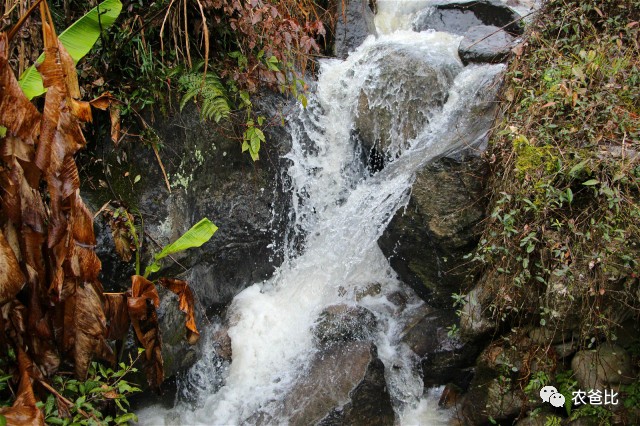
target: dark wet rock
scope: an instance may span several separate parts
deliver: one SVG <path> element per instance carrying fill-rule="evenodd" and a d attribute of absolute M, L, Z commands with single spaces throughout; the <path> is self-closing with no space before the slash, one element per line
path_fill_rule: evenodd
<path fill-rule="evenodd" d="M 158 291 L 160 298 L 160 305 L 157 311 L 163 345 L 162 346 L 162 355 L 164 363 L 164 367 L 165 377 L 170 377 L 179 372 L 187 369 L 199 358 L 201 351 L 201 341 L 194 345 L 189 344 L 187 340 L 185 324 L 185 313 L 179 309 L 179 299 L 177 295 L 159 286 Z M 198 324 L 203 324 L 204 313 L 201 306 L 196 305 L 196 320 Z M 202 325 L 200 331 L 203 331 L 204 325 Z"/>
<path fill-rule="evenodd" d="M 377 35 L 374 20 L 374 11 L 372 7 L 372 3 L 368 0 L 347 0 L 336 2 L 337 6 L 334 48 L 334 55 L 339 58 L 343 59 L 347 57 L 349 53 L 359 47 L 368 35 Z M 344 10 L 343 5 L 347 7 Z"/>
<path fill-rule="evenodd" d="M 380 163 L 374 169 L 381 169 L 386 161 L 395 157 L 405 147 L 403 142 L 398 146 L 398 141 L 407 141 L 416 137 L 418 130 L 424 127 L 442 107 L 447 98 L 449 88 L 455 76 L 462 68 L 462 64 L 453 60 L 446 66 L 434 66 L 421 52 L 406 48 L 395 48 L 391 51 L 385 46 L 378 46 L 383 55 L 374 53 L 370 56 L 376 63 L 377 73 L 367 81 L 359 97 L 355 122 L 355 131 L 362 144 L 370 166 L 374 163 Z"/>
<path fill-rule="evenodd" d="M 227 326 L 222 326 L 214 332 L 213 336 L 214 344 L 213 344 L 216 354 L 221 358 L 226 361 L 232 361 L 232 342 L 230 337 L 228 333 L 229 327 Z"/>
<path fill-rule="evenodd" d="M 594 350 L 587 350 L 579 351 L 573 358 L 571 362 L 571 367 L 574 372 L 575 376 L 580 388 L 585 390 L 594 389 L 598 389 L 602 390 L 617 387 L 621 384 L 628 384 L 638 379 L 633 376 L 631 358 L 625 349 L 619 346 L 607 343 L 603 343 Z"/>
<path fill-rule="evenodd" d="M 472 63 L 499 63 L 506 60 L 515 44 L 515 38 L 508 33 L 494 26 L 482 26 L 471 27 L 468 31 L 464 33 L 464 37 L 460 44 L 458 52 L 461 59 L 465 64 Z"/>
<path fill-rule="evenodd" d="M 439 400 L 438 405 L 443 408 L 448 409 L 455 407 L 461 398 L 462 394 L 462 389 L 454 384 L 450 383 L 445 386 L 443 391 Z"/>
<path fill-rule="evenodd" d="M 282 189 L 283 184 L 280 171 L 282 149 L 286 149 L 286 140 L 280 137 L 269 138 L 261 153 L 261 160 L 254 164 L 246 154 L 242 154 L 237 140 L 224 136 L 223 131 L 214 123 L 202 121 L 195 107 L 188 105 L 184 112 L 158 118 L 151 124 L 162 145 L 160 155 L 173 189 L 169 194 L 153 150 L 145 146 L 129 144 L 116 148 L 105 142 L 102 153 L 95 154 L 110 166 L 110 175 L 105 177 L 99 163 L 84 182 L 82 193 L 90 208 L 96 211 L 108 200 L 121 199 L 133 213 L 139 212 L 144 219 L 143 268 L 153 253 L 176 239 L 204 216 L 220 227 L 212 239 L 200 248 L 173 255 L 176 263 L 166 258 L 163 270 L 154 276 L 171 276 L 188 280 L 199 303 L 207 309 L 228 303 L 244 287 L 270 277 L 282 257 L 276 248 L 284 232 L 289 197 Z M 109 228 L 100 216 L 97 224 L 98 252 L 103 263 L 101 279 L 107 289 L 116 291 L 128 288 L 134 270 L 133 263 L 123 264 L 114 254 Z M 109 187 L 100 186 L 95 175 Z M 138 174 L 141 180 L 134 184 L 133 180 Z"/>
<path fill-rule="evenodd" d="M 421 297 L 438 306 L 450 306 L 451 294 L 458 291 L 468 282 L 464 256 L 473 250 L 478 240 L 481 230 L 478 225 L 484 217 L 487 201 L 484 197 L 484 185 L 488 170 L 487 163 L 474 152 L 470 150 L 458 158 L 444 158 L 427 166 L 418 173 L 407 208 L 398 211 L 380 239 L 379 244 L 394 269 L 405 283 L 409 284 Z"/>
<path fill-rule="evenodd" d="M 436 309 L 425 305 L 417 309 L 409 323 L 401 335 L 401 342 L 405 343 L 420 359 L 424 384 L 425 388 L 442 385 L 450 382 L 462 388 L 466 388 L 471 378 L 471 369 L 481 348 L 475 344 L 462 342 L 457 337 L 449 335 L 449 328 L 457 323 L 455 312 L 448 310 Z"/>
<path fill-rule="evenodd" d="M 513 34 L 521 34 L 524 28 L 518 23 L 512 23 L 520 18 L 519 14 L 499 0 L 470 0 L 450 3 L 435 4 L 432 8 L 426 10 L 416 18 L 413 27 L 415 31 L 424 31 L 430 29 L 462 35 L 472 27 L 483 25 L 502 27 L 506 26 L 505 30 Z"/>
<path fill-rule="evenodd" d="M 380 294 L 382 290 L 382 287 L 380 283 L 375 283 L 359 288 L 355 289 L 355 297 L 356 301 L 360 301 L 366 297 L 374 297 Z"/>
<path fill-rule="evenodd" d="M 384 375 L 384 365 L 378 357 L 375 346 L 368 342 L 343 342 L 329 347 L 319 352 L 312 361 L 308 369 L 293 388 L 273 410 L 273 418 L 265 414 L 261 415 L 258 424 L 273 424 L 275 419 L 285 418 L 290 425 L 341 425 L 345 424 L 360 425 L 394 425 L 394 414 Z"/>
<path fill-rule="evenodd" d="M 370 338 L 375 330 L 377 323 L 375 316 L 371 311 L 363 307 L 346 305 L 341 304 L 327 307 L 321 313 L 313 330 L 313 334 L 321 345 L 325 345 L 340 342 L 363 340 Z"/>
<path fill-rule="evenodd" d="M 388 299 L 391 303 L 402 311 L 406 308 L 409 297 L 408 296 L 405 292 L 399 290 L 394 292 L 393 292 L 387 296 L 387 301 Z"/>

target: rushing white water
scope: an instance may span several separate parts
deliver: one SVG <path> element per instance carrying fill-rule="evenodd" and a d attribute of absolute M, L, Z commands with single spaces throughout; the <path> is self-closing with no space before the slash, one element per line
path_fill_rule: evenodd
<path fill-rule="evenodd" d="M 322 63 L 316 91 L 310 98 L 310 104 L 289 125 L 293 141 L 288 172 L 295 194 L 293 228 L 304 237 L 304 247 L 301 254 L 290 255 L 271 280 L 255 284 L 236 296 L 231 306 L 229 335 L 232 340 L 233 363 L 224 367 L 207 349 L 188 377 L 193 383 L 190 395 L 196 404 L 180 403 L 170 411 L 151 406 L 140 413 L 141 424 L 225 425 L 247 422 L 260 410 L 268 411 L 270 403 L 284 396 L 316 351 L 311 330 L 322 308 L 337 303 L 354 303 L 353 292 L 373 283 L 381 284 L 382 294 L 363 298 L 359 303 L 371 310 L 378 318 L 379 330 L 375 341 L 380 358 L 386 366 L 386 378 L 399 420 L 407 424 L 446 424 L 448 413 L 437 409 L 433 394 L 423 397 L 423 383 L 414 369 L 416 358 L 398 339 L 412 306 L 401 315 L 385 296 L 402 286 L 376 243 L 396 211 L 406 205 L 415 173 L 429 161 L 485 136 L 486 127 L 476 125 L 474 113 L 484 105 L 487 88 L 503 66 L 474 66 L 463 68 L 457 55 L 459 38 L 446 33 L 407 31 L 407 20 L 398 16 L 415 13 L 416 2 L 394 2 L 393 8 L 378 16 L 378 25 L 385 30 L 377 38 L 371 37 L 345 60 L 328 60 Z M 394 161 L 371 177 L 365 169 L 352 136 L 360 93 L 376 96 L 371 81 L 375 82 L 386 55 L 399 49 L 412 52 L 434 68 L 454 70 L 455 76 L 444 105 L 432 113 L 431 119 L 412 140 L 392 141 Z M 389 82 L 388 90 L 397 90 L 396 97 L 406 96 L 403 87 Z M 414 307 L 422 302 L 413 299 Z"/>

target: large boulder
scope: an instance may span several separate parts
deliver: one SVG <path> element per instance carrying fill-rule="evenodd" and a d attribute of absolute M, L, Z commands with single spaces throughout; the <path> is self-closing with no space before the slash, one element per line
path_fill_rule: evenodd
<path fill-rule="evenodd" d="M 369 165 L 376 161 L 382 163 L 396 157 L 408 141 L 416 137 L 418 133 L 442 108 L 447 99 L 450 87 L 455 77 L 462 68 L 462 64 L 454 57 L 441 57 L 435 61 L 419 50 L 394 46 L 393 50 L 382 45 L 376 48 L 381 52 L 370 52 L 370 60 L 374 62 L 376 71 L 365 81 L 358 100 L 355 122 L 355 131 L 363 145 L 365 153 L 369 156 Z"/>
<path fill-rule="evenodd" d="M 339 58 L 343 59 L 347 57 L 349 53 L 361 45 L 365 38 L 376 33 L 376 29 L 374 21 L 374 12 L 371 1 L 366 0 L 348 0 L 335 2 L 337 7 L 334 47 L 334 55 Z"/>
<path fill-rule="evenodd" d="M 470 63 L 497 63 L 505 61 L 515 45 L 516 38 L 494 26 L 479 25 L 472 27 L 464 33 L 464 37 L 459 46 L 459 53 L 460 57 L 465 64 Z"/>
<path fill-rule="evenodd" d="M 609 389 L 614 387 L 619 388 L 619 384 L 628 384 L 638 379 L 633 376 L 631 357 L 622 347 L 612 344 L 606 343 L 601 345 L 596 350 L 583 350 L 576 353 L 571 362 L 571 367 L 579 384 L 580 388 L 585 390 L 598 389 L 602 390 Z"/>
<path fill-rule="evenodd" d="M 513 34 L 521 34 L 523 30 L 522 26 L 516 21 L 520 18 L 520 15 L 500 0 L 470 0 L 454 2 L 441 2 L 434 4 L 419 15 L 413 23 L 414 31 L 423 31 L 431 29 L 438 31 L 444 31 L 456 34 L 462 35 L 472 27 L 480 25 L 489 25 L 501 28 L 505 26 L 505 30 Z"/>
<path fill-rule="evenodd" d="M 361 340 L 365 340 L 372 337 L 377 325 L 377 321 L 374 314 L 369 310 L 361 306 L 352 306 L 341 304 L 327 307 L 321 313 L 313 330 L 314 336 L 320 345 L 332 344 L 336 342 Z"/>
<path fill-rule="evenodd" d="M 481 231 L 478 225 L 485 215 L 484 184 L 488 170 L 485 161 L 471 150 L 461 156 L 444 158 L 427 166 L 418 173 L 407 208 L 399 210 L 379 241 L 379 245 L 390 260 L 391 265 L 404 281 L 431 303 L 442 306 L 451 305 L 451 294 L 460 290 L 467 281 L 468 269 L 462 266 L 466 261 L 462 258 L 474 248 Z"/>
<path fill-rule="evenodd" d="M 271 414 L 263 413 L 256 418 L 256 424 L 268 424 L 277 423 L 277 419 L 286 419 L 289 425 L 330 425 L 341 424 L 394 425 L 394 414 L 384 375 L 384 365 L 378 357 L 375 346 L 368 342 L 356 341 L 336 344 L 326 348 L 318 353 L 292 390 L 280 402 L 274 402 L 275 406 L 268 409 Z"/>
<path fill-rule="evenodd" d="M 436 305 L 446 306 L 451 304 L 451 294 L 467 287 L 470 263 L 463 258 L 476 246 L 481 230 L 478 223 L 485 217 L 487 202 L 483 192 L 489 167 L 482 155 L 486 147 L 487 137 L 496 113 L 495 97 L 501 81 L 500 66 L 493 68 L 468 68 L 461 72 L 457 78 L 476 78 L 472 87 L 466 86 L 468 92 L 455 94 L 465 101 L 451 109 L 446 118 L 450 124 L 444 137 L 454 151 L 433 162 L 426 164 L 418 173 L 412 188 L 410 201 L 407 207 L 398 211 L 378 242 L 381 248 L 402 280 L 429 302 Z M 475 75 L 479 70 L 486 70 L 481 76 Z"/>

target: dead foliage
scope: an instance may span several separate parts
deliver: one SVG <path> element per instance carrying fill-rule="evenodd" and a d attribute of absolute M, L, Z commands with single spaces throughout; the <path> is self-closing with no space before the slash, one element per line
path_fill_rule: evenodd
<path fill-rule="evenodd" d="M 63 360 L 73 365 L 75 374 L 80 379 L 85 379 L 91 361 L 96 357 L 114 364 L 116 358 L 112 349 L 112 341 L 125 339 L 131 324 L 140 343 L 145 349 L 150 385 L 159 386 L 163 379 L 163 366 L 156 310 L 159 304 L 158 294 L 153 283 L 139 276 L 133 276 L 131 290 L 122 294 L 104 294 L 98 276 L 102 265 L 95 252 L 96 240 L 93 227 L 93 217 L 83 202 L 79 191 L 80 181 L 74 155 L 88 144 L 83 134 L 83 124 L 92 121 L 92 105 L 105 110 L 112 102 L 108 94 L 91 102 L 81 101 L 75 64 L 56 35 L 47 3 L 43 1 L 40 5 L 45 58 L 37 67 L 47 91 L 42 112 L 29 102 L 20 88 L 9 62 L 10 40 L 5 32 L 0 34 L 0 173 L 0 344 L 13 349 L 18 356 L 14 375 L 19 383 L 14 406 L 0 411 L 10 424 L 45 424 L 32 388 L 33 379 L 44 381 L 59 371 Z M 180 308 L 186 312 L 191 343 L 198 334 L 193 317 L 193 297 L 185 283 L 171 281 L 170 287 L 180 295 Z M 117 251 L 127 254 L 124 246 Z"/>

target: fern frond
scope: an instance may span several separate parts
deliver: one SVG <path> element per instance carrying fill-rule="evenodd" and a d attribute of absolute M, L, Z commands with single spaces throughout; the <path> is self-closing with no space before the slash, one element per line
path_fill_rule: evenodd
<path fill-rule="evenodd" d="M 180 109 L 182 110 L 188 101 L 198 98 L 202 101 L 201 110 L 201 117 L 204 119 L 212 119 L 217 122 L 229 116 L 231 109 L 225 87 L 218 77 L 210 71 L 203 80 L 201 73 L 195 72 L 191 72 L 181 76 L 179 80 L 180 87 L 185 92 L 180 102 Z"/>

